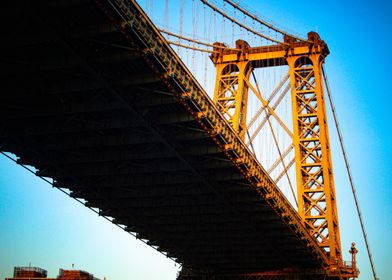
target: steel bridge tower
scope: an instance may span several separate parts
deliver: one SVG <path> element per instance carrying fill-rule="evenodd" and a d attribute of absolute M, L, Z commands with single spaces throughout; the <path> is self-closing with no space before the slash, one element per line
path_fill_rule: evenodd
<path fill-rule="evenodd" d="M 251 48 L 248 43 L 242 40 L 237 40 L 235 49 L 223 48 L 224 44 L 216 43 L 211 59 L 216 67 L 216 79 L 214 95 L 214 101 L 222 113 L 243 140 L 245 140 L 248 93 L 252 86 L 249 79 L 254 68 L 288 65 L 289 70 L 292 106 L 293 134 L 293 144 L 295 151 L 298 211 L 304 225 L 325 251 L 330 261 L 329 271 L 338 271 L 344 279 L 352 278 L 357 271 L 346 271 L 342 261 L 339 227 L 328 130 L 322 78 L 322 66 L 326 57 L 330 53 L 327 44 L 314 32 L 309 32 L 307 41 L 299 41 L 286 35 L 283 44 Z M 269 115 L 276 113 L 271 108 L 267 106 Z"/>

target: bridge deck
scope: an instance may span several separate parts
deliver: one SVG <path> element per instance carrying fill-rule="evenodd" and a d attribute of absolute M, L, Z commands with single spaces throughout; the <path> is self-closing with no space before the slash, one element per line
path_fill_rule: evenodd
<path fill-rule="evenodd" d="M 291 268 L 321 268 L 327 264 L 326 255 L 301 225 L 299 217 L 260 165 L 222 117 L 206 94 L 149 20 L 134 2 L 128 8 L 115 3 L 116 10 L 106 1 L 19 1 L 11 7 L 1 9 L 1 17 L 7 24 L 2 26 L 3 30 L 2 89 L 0 99 L 0 149 L 17 154 L 20 163 L 37 167 L 38 175 L 53 178 L 56 186 L 69 189 L 74 197 L 86 199 L 86 206 L 99 208 L 103 215 L 112 217 L 126 228 L 186 266 L 215 272 L 240 273 Z"/>

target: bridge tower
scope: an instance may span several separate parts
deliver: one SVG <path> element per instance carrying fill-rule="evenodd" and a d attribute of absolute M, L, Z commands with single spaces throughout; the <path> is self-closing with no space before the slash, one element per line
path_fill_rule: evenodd
<path fill-rule="evenodd" d="M 303 223 L 322 248 L 324 248 L 330 261 L 330 270 L 342 270 L 342 259 L 335 191 L 326 112 L 323 89 L 322 67 L 325 57 L 330 53 L 326 44 L 316 32 L 309 32 L 307 41 L 300 41 L 285 35 L 284 43 L 275 45 L 251 48 L 245 41 L 237 40 L 235 49 L 225 48 L 222 43 L 216 43 L 211 59 L 216 67 L 216 79 L 214 95 L 214 101 L 225 117 L 243 141 L 247 130 L 246 120 L 248 93 L 250 88 L 255 94 L 261 94 L 251 86 L 249 78 L 254 68 L 263 67 L 288 65 L 289 70 L 292 105 L 293 133 L 293 144 L 295 151 L 298 211 Z M 258 97 L 270 115 L 275 113 L 261 97 Z"/>
<path fill-rule="evenodd" d="M 248 43 L 242 40 L 237 40 L 236 45 L 237 49 L 242 50 L 238 52 L 239 57 L 237 57 L 236 61 L 217 61 L 217 57 L 213 55 L 212 58 L 216 67 L 216 80 L 214 94 L 214 101 L 227 120 L 238 133 L 243 140 L 244 134 L 247 130 L 246 125 L 247 105 L 249 86 L 249 79 L 252 69 L 252 67 L 247 58 L 245 57 L 250 47 Z M 218 46 L 223 47 L 225 44 L 215 43 Z M 223 59 L 223 56 L 219 57 Z"/>
<path fill-rule="evenodd" d="M 322 77 L 322 65 L 326 56 L 329 52 L 327 46 L 316 33 L 310 32 L 308 40 L 314 43 L 309 46 L 309 52 L 306 56 L 290 52 L 286 59 L 289 66 L 290 79 L 292 95 L 293 129 L 293 142 L 295 150 L 298 202 L 298 211 L 305 225 L 323 248 L 329 253 L 331 265 L 339 264 L 342 260 L 337 210 L 328 129 Z"/>

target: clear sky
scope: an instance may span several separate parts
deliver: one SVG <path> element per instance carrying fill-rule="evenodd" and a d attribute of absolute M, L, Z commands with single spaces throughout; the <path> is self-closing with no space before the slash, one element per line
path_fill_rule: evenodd
<path fill-rule="evenodd" d="M 392 3 L 387 1 L 264 1 L 240 1 L 259 14 L 288 29 L 305 35 L 310 30 L 317 31 L 329 46 L 331 53 L 326 60 L 326 68 L 353 174 L 378 275 L 383 280 L 392 279 L 392 219 L 390 215 L 392 211 L 392 166 L 389 161 L 392 157 L 392 128 L 390 114 L 392 98 L 389 88 L 390 76 L 392 35 L 391 30 Z M 149 279 L 174 280 L 178 269 L 172 261 L 97 215 L 15 164 L 4 156 L 0 156 L 0 279 L 13 275 L 13 267 L 30 264 L 47 269 L 50 276 L 55 276 L 60 268 L 71 268 L 73 263 L 77 269 L 87 270 L 102 279 L 105 275 L 109 280 L 132 279 L 138 280 Z M 334 129 L 330 127 L 342 244 L 345 260 L 349 260 L 348 250 L 352 241 L 357 243 L 359 267 L 361 271 L 360 279 L 371 279 L 371 273 L 351 193 Z M 154 10 L 163 9 L 164 1 L 154 1 Z M 145 8 L 152 0 L 144 0 L 140 3 Z"/>

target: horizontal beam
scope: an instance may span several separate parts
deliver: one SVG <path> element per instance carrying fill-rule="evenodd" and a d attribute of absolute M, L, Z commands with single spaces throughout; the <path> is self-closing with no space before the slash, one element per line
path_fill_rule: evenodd
<path fill-rule="evenodd" d="M 170 197 L 170 196 L 177 197 L 186 195 L 189 196 L 210 195 L 212 191 L 199 183 L 191 183 L 189 184 L 170 184 L 153 186 L 153 185 L 146 187 L 145 185 L 137 186 L 128 186 L 118 187 L 111 185 L 105 187 L 101 186 L 92 188 L 92 191 L 97 192 L 96 196 L 101 195 L 107 195 L 113 199 L 118 198 L 139 198 Z M 140 209 L 137 211 L 147 216 L 151 215 L 160 216 L 169 213 L 174 216 L 178 215 L 210 213 L 209 207 L 205 206 L 198 208 L 199 207 L 189 209 L 182 206 L 174 205 L 170 207 Z M 228 183 L 219 184 L 215 183 L 214 188 L 220 192 L 232 196 L 234 195 L 239 196 L 246 193 L 255 195 L 255 190 L 251 189 L 247 187 Z M 257 202 L 254 206 L 251 202 L 249 204 L 241 206 L 241 211 L 252 211 L 269 210 L 265 204 Z M 73 190 L 71 194 L 73 197 L 82 198 L 90 192 L 89 188 L 79 188 Z M 215 211 L 227 213 L 229 210 L 222 205 L 218 205 L 211 208 Z M 129 208 L 131 211 L 133 206 L 125 206 L 125 209 Z M 108 207 L 110 208 L 102 208 L 106 210 L 116 209 Z"/>
<path fill-rule="evenodd" d="M 55 167 L 61 170 L 63 169 L 71 172 L 73 176 L 102 176 L 107 174 L 112 175 L 127 175 L 150 174 L 169 172 L 167 173 L 176 172 L 189 171 L 189 167 L 184 166 L 181 162 L 174 160 L 169 161 L 165 160 L 156 160 L 153 162 L 113 161 L 97 163 L 81 164 L 64 164 L 60 163 Z M 213 161 L 211 162 L 206 162 L 194 163 L 193 167 L 200 171 L 205 171 L 212 172 L 217 169 L 221 172 L 226 168 L 228 173 L 232 173 L 234 168 L 232 163 L 223 161 Z M 62 177 L 63 173 L 55 171 L 52 171 L 50 166 L 41 166 L 43 167 L 38 167 L 40 175 L 45 176 L 50 173 L 55 176 L 60 175 Z"/>
<path fill-rule="evenodd" d="M 131 197 L 131 196 L 120 198 L 111 198 L 109 193 L 106 198 L 100 194 L 95 194 L 93 190 L 84 196 L 84 199 L 88 201 L 88 205 L 98 208 L 132 208 L 155 207 L 187 206 L 210 205 L 219 204 L 221 202 L 214 193 L 203 195 L 190 195 L 174 196 L 152 197 Z M 261 199 L 256 197 L 252 194 L 245 193 L 241 195 L 229 194 L 225 194 L 225 198 L 232 203 L 254 203 L 261 202 Z M 168 175 L 175 178 L 175 175 Z"/>
<path fill-rule="evenodd" d="M 89 131 L 98 131 L 120 129 L 126 129 L 143 126 L 143 124 L 136 118 L 131 115 L 125 110 L 118 110 L 114 111 L 102 112 L 99 114 L 95 114 L 93 118 L 90 113 L 81 113 L 77 115 L 62 116 L 60 115 L 50 118 L 46 116 L 39 117 L 19 118 L 20 117 L 12 118 L 8 117 L 7 120 L 10 132 L 15 135 L 46 135 L 64 133 L 81 133 Z M 183 112 L 175 112 L 171 113 L 163 113 L 155 115 L 156 125 L 175 124 L 194 121 L 193 116 Z"/>
<path fill-rule="evenodd" d="M 46 157 L 40 157 L 39 154 L 26 151 L 26 149 L 17 145 L 6 138 L 1 138 L 0 141 L 3 151 L 11 152 L 19 155 L 18 162 L 22 164 L 41 166 L 51 165 L 55 163 L 60 164 L 69 164 L 94 163 L 112 161 L 157 160 L 170 160 L 176 157 L 172 152 L 165 149 L 161 143 L 146 145 L 119 146 L 119 149 L 106 149 L 103 147 L 100 149 L 83 149 L 59 151 L 44 152 Z M 185 151 L 181 151 L 183 155 L 188 158 L 195 157 L 202 157 L 217 156 L 222 154 L 218 147 L 210 145 L 204 146 L 199 146 L 189 145 Z M 104 187 L 114 184 L 118 186 L 127 186 L 129 180 L 118 180 L 115 178 L 107 178 L 113 182 L 102 180 L 99 182 L 93 181 L 95 187 L 101 186 Z M 74 182 L 64 178 L 65 179 L 59 187 L 74 186 Z M 216 157 L 220 162 L 220 157 Z"/>
<path fill-rule="evenodd" d="M 57 76 L 57 80 L 47 81 L 45 83 L 38 77 L 22 77 L 10 79 L 4 82 L 1 89 L 2 91 L 6 91 L 10 93 L 8 96 L 14 96 L 16 97 L 22 93 L 22 95 L 39 95 L 43 92 L 48 95 L 59 94 L 97 90 L 101 90 L 105 88 L 102 83 L 92 78 L 88 79 L 79 77 L 68 78 L 70 77 L 63 75 L 60 80 Z M 121 88 L 126 89 L 131 86 L 133 87 L 156 83 L 162 80 L 158 77 L 148 72 L 148 69 L 140 69 L 138 74 L 128 74 L 121 76 L 113 77 L 110 81 L 111 85 Z M 13 85 L 20 84 L 17 88 Z"/>
<path fill-rule="evenodd" d="M 324 42 L 324 41 L 320 40 L 314 44 L 310 44 L 306 42 L 297 42 L 290 46 L 281 44 L 279 45 L 273 45 L 250 48 L 244 48 L 239 55 L 238 49 L 232 49 L 228 48 L 224 49 L 218 48 L 214 48 L 215 53 L 211 56 L 211 58 L 215 65 L 241 61 L 248 61 L 252 63 L 253 68 L 268 67 L 287 65 L 287 60 L 285 59 L 289 56 L 295 56 L 299 57 L 304 55 L 308 55 L 310 52 L 315 53 L 329 53 L 328 48 Z"/>
<path fill-rule="evenodd" d="M 94 114 L 113 112 L 120 110 L 124 110 L 124 104 L 120 103 L 108 98 L 103 91 L 88 91 L 86 92 L 79 92 L 75 94 L 63 95 L 43 95 L 39 97 L 32 95 L 26 96 L 21 96 L 17 95 L 12 97 L 13 100 L 6 98 L 0 98 L 4 104 L 2 115 L 3 114 L 10 119 L 21 119 L 25 118 L 34 119 L 38 119 L 55 117 L 60 118 L 71 118 L 76 115 L 80 118 L 85 114 Z M 153 106 L 173 105 L 179 101 L 173 96 L 153 94 L 155 93 L 138 90 L 127 97 L 134 104 L 141 109 L 147 110 L 151 110 Z M 19 106 L 7 108 L 7 104 L 11 104 L 16 102 Z M 7 113 L 7 109 L 14 112 L 14 117 L 10 117 Z"/>
<path fill-rule="evenodd" d="M 36 48 L 40 50 L 43 55 L 38 58 L 34 52 L 27 58 L 30 60 L 24 60 L 22 65 L 16 63 L 8 65 L 5 75 L 6 79 L 16 78 L 22 74 L 31 74 L 35 76 L 40 73 L 42 76 L 47 72 L 47 74 L 53 74 L 53 71 L 58 71 L 61 75 L 65 70 L 74 71 L 79 71 L 80 62 L 69 56 L 53 51 L 57 46 L 55 45 L 45 44 L 47 45 L 37 45 Z M 96 65 L 100 64 L 131 63 L 135 60 L 141 60 L 141 53 L 135 51 L 131 52 L 130 50 L 126 51 L 117 48 L 111 53 L 105 52 L 107 53 L 101 52 L 96 55 L 89 58 L 89 62 Z M 18 53 L 13 54 L 11 49 L 9 56 L 10 61 L 15 55 L 15 60 L 17 60 Z M 26 52 L 32 52 L 31 48 L 24 51 Z M 25 54 L 26 58 L 27 54 Z"/>

